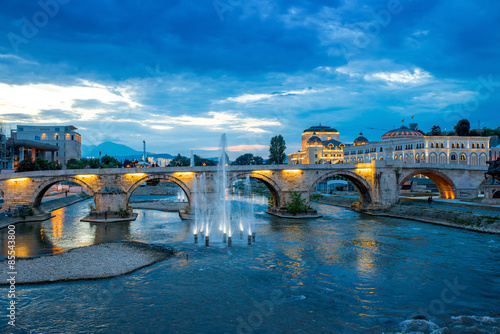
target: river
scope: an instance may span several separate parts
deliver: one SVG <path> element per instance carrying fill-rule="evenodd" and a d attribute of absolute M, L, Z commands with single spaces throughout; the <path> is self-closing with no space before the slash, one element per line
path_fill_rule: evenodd
<path fill-rule="evenodd" d="M 147 210 L 135 210 L 139 215 L 135 222 L 106 225 L 85 223 L 78 220 L 88 212 L 88 200 L 53 212 L 57 216 L 45 222 L 16 225 L 17 255 L 22 256 L 50 254 L 105 241 L 126 239 L 171 246 L 179 251 L 178 256 L 124 276 L 108 279 L 36 285 L 17 286 L 17 325 L 15 329 L 8 327 L 6 317 L 0 322 L 0 332 L 27 333 L 410 333 L 500 333 L 500 236 L 474 232 L 405 220 L 367 216 L 346 209 L 325 205 L 314 205 L 324 217 L 314 220 L 297 220 L 279 219 L 265 214 L 265 204 L 256 205 L 256 242 L 250 246 L 234 235 L 232 248 L 212 239 L 210 247 L 194 243 L 187 223 L 181 220 L 176 213 Z M 6 255 L 6 230 L 1 230 L 1 257 Z M 0 308 L 5 311 L 8 302 L 6 288 L 0 297 Z"/>

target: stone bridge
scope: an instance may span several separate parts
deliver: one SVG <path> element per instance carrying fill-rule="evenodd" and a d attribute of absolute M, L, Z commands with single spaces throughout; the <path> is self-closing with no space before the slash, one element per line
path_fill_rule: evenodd
<path fill-rule="evenodd" d="M 370 209 L 380 209 L 389 207 L 397 203 L 401 185 L 414 176 L 420 174 L 427 176 L 437 185 L 442 198 L 474 198 L 478 196 L 480 186 L 485 183 L 484 174 L 487 166 L 477 166 L 419 163 L 411 164 L 393 160 L 375 161 L 369 163 L 322 165 L 271 165 L 229 166 L 228 185 L 237 180 L 249 176 L 262 182 L 268 187 L 273 197 L 275 206 L 279 207 L 288 201 L 291 193 L 300 192 L 308 201 L 310 195 L 319 183 L 330 177 L 341 176 L 352 182 L 359 192 L 362 207 Z M 215 190 L 217 167 L 142 168 L 93 169 L 49 171 L 40 171 L 0 175 L 0 193 L 4 199 L 4 210 L 30 206 L 40 212 L 41 208 L 41 200 L 46 191 L 53 185 L 62 181 L 71 181 L 84 187 L 94 199 L 97 212 L 116 212 L 127 208 L 131 195 L 138 186 L 149 180 L 163 180 L 175 182 L 186 194 L 190 203 L 194 190 L 192 181 L 205 173 L 208 192 Z"/>

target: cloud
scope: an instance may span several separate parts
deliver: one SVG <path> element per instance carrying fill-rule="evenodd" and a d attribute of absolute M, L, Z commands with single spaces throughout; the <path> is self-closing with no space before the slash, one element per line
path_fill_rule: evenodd
<path fill-rule="evenodd" d="M 81 85 L 68 86 L 64 86 L 53 84 L 37 84 L 9 85 L 4 83 L 0 83 L 0 115 L 6 113 L 16 113 L 32 115 L 36 115 L 45 110 L 71 110 L 80 104 L 82 100 L 98 101 L 103 104 L 110 105 L 123 105 L 131 107 L 137 107 L 141 105 L 134 101 L 124 88 L 107 87 L 101 84 L 83 81 Z"/>
<path fill-rule="evenodd" d="M 271 119 L 260 119 L 252 117 L 246 117 L 236 112 L 218 112 L 212 111 L 207 113 L 207 116 L 188 116 L 190 115 L 172 116 L 156 115 L 155 120 L 149 120 L 145 122 L 148 123 L 155 129 L 170 127 L 176 125 L 194 127 L 202 127 L 211 129 L 213 131 L 244 131 L 252 133 L 267 133 L 271 131 L 265 128 L 282 125 L 279 121 Z"/>
<path fill-rule="evenodd" d="M 229 101 L 241 103 L 249 103 L 259 101 L 265 99 L 269 99 L 275 97 L 295 95 L 299 95 L 312 94 L 319 91 L 310 88 L 299 90 L 294 90 L 282 92 L 277 92 L 269 94 L 245 94 L 235 97 L 229 97 L 221 102 L 227 102 Z"/>
<path fill-rule="evenodd" d="M 415 84 L 419 84 L 427 82 L 434 77 L 429 73 L 425 71 L 420 68 L 416 68 L 412 72 L 408 70 L 405 70 L 397 72 L 379 72 L 365 75 L 365 80 L 381 80 L 390 83 Z"/>

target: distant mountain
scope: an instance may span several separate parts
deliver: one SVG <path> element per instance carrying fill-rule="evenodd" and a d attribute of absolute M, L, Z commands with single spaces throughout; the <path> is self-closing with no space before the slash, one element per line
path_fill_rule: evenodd
<path fill-rule="evenodd" d="M 143 151 L 137 151 L 125 145 L 119 144 L 109 141 L 100 144 L 96 146 L 86 145 L 82 145 L 82 157 L 86 158 L 91 157 L 98 158 L 100 151 L 102 156 L 106 155 L 114 157 L 120 161 L 127 159 L 130 160 L 136 159 L 141 160 L 143 155 Z M 149 157 L 171 159 L 174 157 L 167 153 L 152 154 L 148 151 L 147 153 Z"/>
<path fill-rule="evenodd" d="M 142 157 L 142 151 L 137 151 L 125 145 L 117 144 L 113 142 L 108 141 L 100 144 L 96 146 L 90 145 L 82 145 L 82 157 L 91 157 L 98 158 L 100 151 L 102 156 L 106 155 L 113 156 L 126 156 L 139 155 Z"/>

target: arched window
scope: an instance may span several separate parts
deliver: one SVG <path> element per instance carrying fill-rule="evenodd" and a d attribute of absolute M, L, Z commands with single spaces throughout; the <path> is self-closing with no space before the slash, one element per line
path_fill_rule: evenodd
<path fill-rule="evenodd" d="M 483 142 L 481 145 L 481 148 L 485 148 L 485 144 Z"/>
<path fill-rule="evenodd" d="M 441 143 L 441 148 L 444 148 L 444 143 Z"/>
<path fill-rule="evenodd" d="M 466 161 L 466 159 L 467 159 L 465 154 L 461 154 L 460 157 L 460 161 Z"/>
<path fill-rule="evenodd" d="M 424 163 L 425 159 L 425 153 L 422 153 L 420 158 L 422 162 L 423 161 Z"/>
<path fill-rule="evenodd" d="M 475 148 L 475 144 L 473 142 L 472 144 L 472 148 Z"/>
<path fill-rule="evenodd" d="M 431 148 L 434 148 L 434 143 L 431 143 Z"/>
<path fill-rule="evenodd" d="M 455 148 L 455 143 L 452 143 L 452 148 Z"/>
<path fill-rule="evenodd" d="M 465 147 L 464 143 L 461 143 L 461 148 L 465 148 Z"/>
<path fill-rule="evenodd" d="M 457 157 L 456 158 L 456 153 L 455 155 L 454 153 L 450 155 L 450 160 L 452 161 L 456 161 Z"/>

